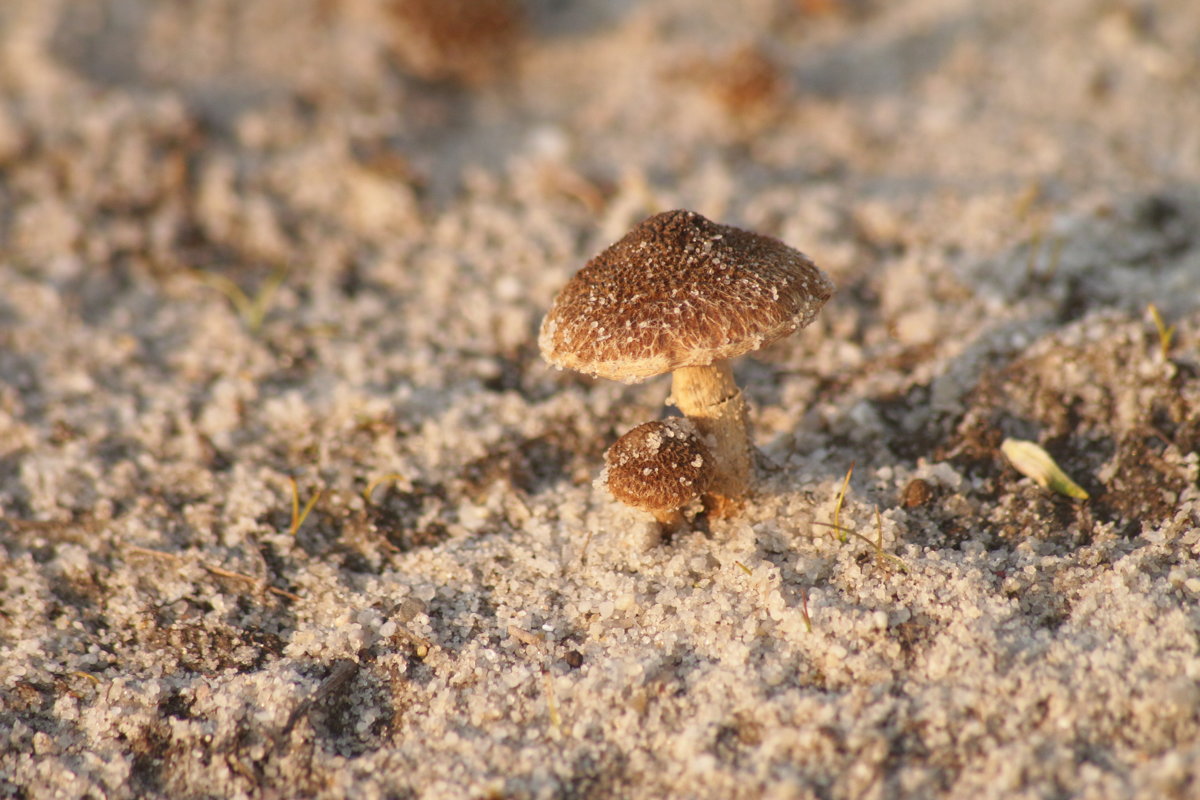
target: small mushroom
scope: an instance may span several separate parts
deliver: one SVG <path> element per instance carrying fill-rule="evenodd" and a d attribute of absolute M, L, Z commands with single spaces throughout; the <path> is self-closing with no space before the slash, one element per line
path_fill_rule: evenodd
<path fill-rule="evenodd" d="M 805 255 L 770 237 L 713 222 L 694 212 L 676 209 L 650 217 L 591 260 L 563 287 L 541 325 L 539 344 L 543 357 L 555 365 L 631 384 L 665 372 L 673 372 L 672 401 L 715 446 L 717 473 L 708 494 L 710 511 L 726 514 L 749 491 L 753 461 L 744 396 L 735 383 L 728 360 L 758 349 L 809 324 L 835 290 L 831 282 Z"/>
<path fill-rule="evenodd" d="M 685 523 L 681 510 L 699 497 L 708 487 L 714 475 L 714 460 L 709 450 L 702 441 L 694 424 L 684 418 L 675 417 L 641 424 L 620 437 L 605 454 L 605 466 L 599 480 L 616 499 L 630 506 L 652 513 L 665 531 L 673 531 Z"/>

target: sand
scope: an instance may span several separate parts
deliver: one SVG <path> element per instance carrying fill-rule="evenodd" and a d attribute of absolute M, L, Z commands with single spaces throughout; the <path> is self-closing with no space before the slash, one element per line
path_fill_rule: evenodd
<path fill-rule="evenodd" d="M 1200 9 L 1192 2 L 775 0 L 615 3 L 501 2 L 9 0 L 0 18 L 0 797 L 53 798 L 1187 798 L 1200 791 Z M 649 515 L 620 505 L 595 485 L 607 446 L 635 425 L 668 414 L 666 377 L 628 386 L 551 369 L 536 351 L 537 326 L 557 291 L 585 261 L 647 215 L 678 206 L 777 237 L 812 256 L 839 288 L 812 327 L 735 363 L 763 459 L 754 498 L 732 518 L 693 513 L 692 525 L 661 544 Z M 1059 496 L 1017 471 L 999 451 L 1006 437 L 1039 442 L 1090 499 Z"/>

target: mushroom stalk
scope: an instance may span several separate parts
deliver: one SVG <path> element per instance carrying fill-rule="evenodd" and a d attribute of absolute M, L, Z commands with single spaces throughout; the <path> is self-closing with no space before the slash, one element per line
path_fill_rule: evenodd
<path fill-rule="evenodd" d="M 659 524 L 659 533 L 663 535 L 669 536 L 687 525 L 686 519 L 680 510 L 676 509 L 670 510 L 655 510 L 651 512 Z"/>
<path fill-rule="evenodd" d="M 707 493 L 715 502 L 711 510 L 719 515 L 742 499 L 749 490 L 753 458 L 749 434 L 746 402 L 734 379 L 728 360 L 718 360 L 710 365 L 680 367 L 674 370 L 671 401 L 687 417 L 695 423 L 700 432 L 712 441 L 717 472 Z"/>

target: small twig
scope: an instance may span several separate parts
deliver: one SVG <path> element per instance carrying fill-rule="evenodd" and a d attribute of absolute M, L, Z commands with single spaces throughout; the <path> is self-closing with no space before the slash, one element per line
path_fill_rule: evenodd
<path fill-rule="evenodd" d="M 252 576 L 225 569 L 221 567 L 206 564 L 201 566 L 208 572 L 219 577 L 227 578 L 241 581 L 256 585 L 260 581 Z"/>
<path fill-rule="evenodd" d="M 736 561 L 733 563 L 748 575 L 748 576 L 752 576 L 752 570 L 741 562 L 740 561 Z"/>
<path fill-rule="evenodd" d="M 250 584 L 256 589 L 260 588 L 275 595 L 297 602 L 303 600 L 300 596 L 288 591 L 269 585 L 264 581 L 249 575 L 228 570 L 221 567 L 205 564 L 201 564 L 203 569 L 216 576 L 243 582 Z"/>
<path fill-rule="evenodd" d="M 156 550 L 135 545 L 127 545 L 125 549 L 128 552 L 139 555 L 143 555 L 170 561 L 178 563 L 181 559 L 177 554 Z"/>
<path fill-rule="evenodd" d="M 593 535 L 593 531 L 590 526 L 581 549 L 579 558 L 581 565 L 586 565 L 587 561 L 586 560 L 587 554 Z"/>
<path fill-rule="evenodd" d="M 281 747 L 296 725 L 302 718 L 306 717 L 316 703 L 325 699 L 342 688 L 357 672 L 360 666 L 358 662 L 351 659 L 341 659 L 336 662 L 327 678 L 322 682 L 311 696 L 305 699 L 293 710 L 283 728 L 276 739 L 276 748 Z"/>
<path fill-rule="evenodd" d="M 401 623 L 397 622 L 395 635 L 407 641 L 414 646 L 415 653 L 418 658 L 425 658 L 434 645 L 433 641 L 414 633 Z"/>
<path fill-rule="evenodd" d="M 525 644 L 536 648 L 543 653 L 547 652 L 547 646 L 544 637 L 520 628 L 514 625 L 507 626 L 507 633 L 513 638 Z"/>
<path fill-rule="evenodd" d="M 270 585 L 261 580 L 249 575 L 228 570 L 218 566 L 201 564 L 204 570 L 213 575 L 250 584 L 257 589 L 261 587 L 268 592 L 295 602 L 299 602 L 303 599 L 297 594 Z M 167 552 L 128 544 L 125 548 L 128 553 L 156 558 L 175 563 L 179 563 L 183 560 L 179 555 Z"/>
<path fill-rule="evenodd" d="M 266 590 L 271 593 L 295 602 L 302 602 L 302 597 L 296 594 L 283 589 L 281 589 L 271 585 L 267 585 Z"/>
<path fill-rule="evenodd" d="M 360 666 L 357 661 L 350 659 L 341 659 L 335 665 L 331 673 L 318 688 L 313 697 L 314 702 L 323 700 L 333 693 L 338 690 L 356 674 Z"/>
<path fill-rule="evenodd" d="M 802 601 L 801 610 L 802 616 L 808 633 L 812 633 L 813 627 L 808 608 L 808 590 L 801 588 L 801 595 Z"/>
<path fill-rule="evenodd" d="M 548 711 L 551 723 L 560 735 L 564 734 L 561 717 L 553 684 L 553 677 L 544 664 L 542 668 L 543 682 L 543 688 L 546 694 Z M 544 636 L 523 629 L 514 625 L 509 625 L 506 630 L 509 636 L 524 644 L 533 648 L 544 656 L 549 656 L 550 648 Z"/>

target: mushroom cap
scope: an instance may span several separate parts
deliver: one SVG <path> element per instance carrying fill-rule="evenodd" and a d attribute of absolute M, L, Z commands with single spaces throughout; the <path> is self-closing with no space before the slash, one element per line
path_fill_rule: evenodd
<path fill-rule="evenodd" d="M 810 323 L 833 292 L 833 283 L 808 257 L 773 238 L 713 222 L 694 212 L 676 209 L 649 217 L 590 261 L 563 287 L 542 323 L 538 343 L 544 357 L 553 364 L 602 377 L 632 383 L 685 366 L 702 366 L 758 349 Z"/>
<path fill-rule="evenodd" d="M 628 505 L 648 511 L 672 511 L 685 506 L 706 490 L 715 473 L 715 464 L 709 450 L 702 441 L 693 423 L 685 418 L 674 417 L 644 423 L 632 429 L 616 441 L 605 454 L 605 466 L 599 480 L 615 498 Z"/>

